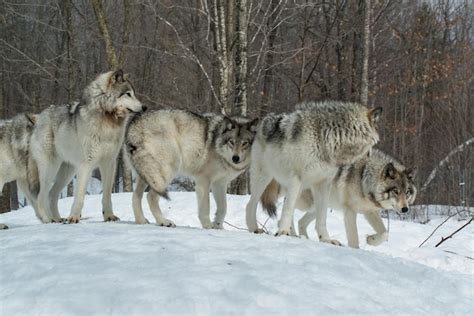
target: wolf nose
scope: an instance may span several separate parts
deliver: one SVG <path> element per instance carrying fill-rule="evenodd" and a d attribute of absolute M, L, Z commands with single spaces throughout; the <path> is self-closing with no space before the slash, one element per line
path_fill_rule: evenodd
<path fill-rule="evenodd" d="M 240 159 L 239 156 L 235 155 L 232 157 L 232 161 L 235 163 L 238 163 Z"/>
<path fill-rule="evenodd" d="M 407 213 L 408 211 L 408 207 L 404 207 L 401 209 L 402 213 Z"/>
<path fill-rule="evenodd" d="M 142 106 L 142 112 L 146 112 L 148 108 L 147 106 Z"/>

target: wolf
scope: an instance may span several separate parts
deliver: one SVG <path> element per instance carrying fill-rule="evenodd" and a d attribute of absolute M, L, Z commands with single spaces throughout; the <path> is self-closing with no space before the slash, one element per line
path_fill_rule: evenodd
<path fill-rule="evenodd" d="M 203 228 L 222 229 L 226 211 L 226 192 L 228 183 L 248 168 L 250 161 L 250 152 L 258 124 L 258 119 L 253 120 L 242 117 L 231 117 L 215 114 L 197 114 L 192 112 L 180 110 L 158 110 L 135 117 L 131 122 L 127 131 L 125 143 L 128 158 L 138 175 L 136 188 L 133 194 L 133 207 L 136 223 L 142 224 L 149 223 L 143 214 L 141 203 L 143 194 L 149 185 L 150 190 L 147 196 L 149 205 L 158 225 L 172 227 L 176 226 L 173 222 L 163 217 L 159 204 L 159 197 L 168 198 L 166 188 L 173 178 L 177 175 L 189 176 L 195 179 L 199 214 L 199 219 Z M 212 224 L 210 218 L 209 191 L 211 187 L 217 207 L 216 215 Z"/>
<path fill-rule="evenodd" d="M 406 167 L 398 160 L 379 150 L 373 149 L 370 156 L 365 157 L 351 164 L 340 167 L 331 182 L 327 203 L 327 207 L 343 210 L 346 234 L 349 247 L 358 248 L 359 244 L 356 219 L 358 213 L 363 215 L 377 234 L 367 236 L 366 240 L 368 245 L 377 246 L 388 239 L 388 234 L 380 215 L 380 209 L 393 209 L 400 213 L 408 213 L 408 207 L 415 201 L 417 192 L 415 184 L 416 169 Z M 316 212 L 327 212 L 327 209 L 320 209 L 315 202 L 324 198 L 319 191 L 313 193 L 309 190 L 303 190 L 297 200 L 295 207 L 307 213 L 298 221 L 299 235 L 308 238 L 307 229 L 308 224 L 318 217 Z M 262 206 L 271 216 L 275 216 L 275 203 L 282 190 L 276 181 L 272 180 L 263 193 L 261 198 Z M 318 223 L 325 227 L 326 223 Z M 319 218 L 326 218 L 324 215 Z"/>
<path fill-rule="evenodd" d="M 39 188 L 38 171 L 35 163 L 31 156 L 29 149 L 30 140 L 36 123 L 36 115 L 28 113 L 22 113 L 8 120 L 0 120 L 0 196 L 2 191 L 4 184 L 16 180 L 18 186 L 35 210 L 37 216 L 40 217 L 36 209 L 36 201 Z M 4 229 L 8 227 L 0 223 L 0 229 Z"/>
<path fill-rule="evenodd" d="M 116 159 L 122 146 L 128 119 L 131 115 L 145 111 L 146 107 L 137 99 L 134 88 L 127 75 L 121 69 L 100 74 L 84 89 L 80 103 L 72 105 L 51 106 L 38 115 L 35 128 L 31 137 L 30 150 L 38 166 L 40 187 L 37 202 L 38 211 L 44 223 L 62 221 L 57 206 L 57 202 L 61 191 L 77 172 L 77 180 L 71 213 L 67 219 L 68 223 L 78 223 L 81 215 L 87 184 L 94 169 L 98 167 L 101 173 L 103 186 L 103 195 L 102 202 L 104 221 L 114 221 L 119 219 L 113 213 L 111 199 L 111 195 L 116 165 Z"/>
<path fill-rule="evenodd" d="M 264 117 L 258 129 L 256 137 L 252 147 L 250 173 L 251 196 L 246 208 L 246 222 L 249 231 L 259 233 L 263 231 L 257 227 L 256 212 L 258 203 L 263 192 L 273 178 L 285 188 L 285 200 L 278 230 L 277 235 L 288 235 L 292 234 L 293 215 L 296 201 L 302 190 L 309 189 L 313 192 L 321 191 L 323 196 L 327 196 L 328 192 L 327 188 L 330 181 L 335 175 L 340 166 L 349 164 L 369 153 L 371 149 L 379 140 L 376 124 L 382 112 L 382 108 L 369 109 L 357 103 L 333 101 L 311 102 L 299 104 L 294 112 L 281 114 L 269 114 Z M 325 227 L 318 227 L 318 231 L 322 241 L 331 242 Z M 324 204 L 326 199 L 321 199 L 319 203 Z"/>

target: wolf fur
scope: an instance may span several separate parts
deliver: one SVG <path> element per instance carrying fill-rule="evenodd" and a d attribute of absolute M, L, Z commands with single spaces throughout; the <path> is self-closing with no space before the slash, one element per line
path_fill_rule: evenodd
<path fill-rule="evenodd" d="M 70 215 L 67 219 L 69 223 L 77 223 L 80 219 L 87 184 L 94 169 L 98 167 L 101 173 L 103 186 L 103 196 L 102 201 L 104 221 L 113 221 L 118 219 L 113 213 L 111 199 L 111 195 L 116 165 L 116 159 L 123 142 L 127 121 L 131 113 L 139 113 L 146 109 L 136 97 L 132 84 L 122 70 L 101 74 L 85 88 L 82 98 L 79 104 L 68 106 L 52 106 L 44 111 L 38 116 L 36 127 L 31 138 L 30 149 L 37 163 L 39 172 L 40 188 L 38 199 L 38 211 L 44 223 L 62 221 L 57 206 L 57 201 L 61 191 L 77 172 L 77 182 L 75 188 L 75 196 Z"/>
<path fill-rule="evenodd" d="M 38 172 L 37 167 L 31 156 L 29 148 L 30 141 L 36 120 L 36 115 L 27 113 L 23 113 L 16 116 L 8 120 L 0 120 L 0 195 L 3 188 L 4 184 L 16 180 L 19 188 L 25 195 L 29 202 L 35 210 L 37 216 L 39 217 L 36 208 L 36 202 L 39 189 Z M 6 225 L 0 224 L 0 229 L 6 228 Z"/>
<path fill-rule="evenodd" d="M 380 215 L 380 209 L 393 209 L 400 213 L 406 213 L 410 204 L 414 202 L 417 190 L 414 181 L 416 170 L 407 168 L 396 159 L 378 150 L 373 149 L 370 157 L 365 157 L 352 164 L 340 167 L 330 185 L 330 191 L 327 201 L 327 207 L 344 210 L 344 223 L 349 246 L 357 249 L 359 245 L 356 218 L 358 213 L 364 216 L 376 233 L 367 237 L 367 244 L 377 246 L 389 237 Z M 300 236 L 308 238 L 307 227 L 312 220 L 316 219 L 318 212 L 327 212 L 327 209 L 314 208 L 314 202 L 324 198 L 319 191 L 313 193 L 309 190 L 304 190 L 297 199 L 296 208 L 307 212 L 298 223 Z M 274 211 L 276 208 L 275 203 L 282 192 L 278 183 L 273 179 L 261 197 L 262 206 L 271 216 L 275 215 Z M 325 227 L 327 223 L 318 223 Z"/>
<path fill-rule="evenodd" d="M 318 103 L 311 102 L 298 105 L 296 111 L 288 114 L 269 114 L 261 121 L 252 150 L 252 158 L 250 170 L 250 182 L 252 193 L 246 208 L 246 220 L 249 232 L 261 232 L 257 225 L 256 216 L 257 205 L 263 192 L 273 178 L 285 189 L 285 200 L 278 230 L 277 235 L 290 235 L 291 231 L 295 203 L 302 190 L 309 189 L 313 192 L 321 191 L 323 196 L 327 196 L 328 192 L 327 188 L 329 182 L 335 175 L 339 167 L 351 163 L 369 153 L 370 149 L 378 142 L 379 138 L 375 125 L 383 109 L 379 108 L 370 110 L 360 104 L 344 102 L 327 101 Z M 318 227 L 318 231 L 321 240 L 330 242 L 329 235 L 324 227 Z M 325 204 L 325 199 L 321 199 L 318 203 Z"/>
<path fill-rule="evenodd" d="M 133 207 L 136 223 L 142 224 L 149 223 L 143 214 L 141 203 L 143 194 L 149 185 L 150 191 L 147 196 L 149 205 L 158 225 L 174 227 L 174 223 L 163 217 L 159 204 L 159 196 L 167 198 L 166 188 L 176 175 L 190 176 L 195 179 L 200 222 L 203 228 L 213 228 L 222 229 L 226 211 L 226 192 L 228 183 L 246 170 L 250 162 L 250 151 L 255 134 L 258 121 L 240 117 L 230 117 L 214 114 L 207 114 L 201 115 L 186 111 L 178 110 L 161 110 L 143 114 L 134 118 L 131 122 L 126 135 L 126 142 L 128 157 L 131 163 L 139 175 L 133 197 Z M 211 187 L 216 202 L 217 210 L 212 224 L 210 218 L 209 191 Z"/>

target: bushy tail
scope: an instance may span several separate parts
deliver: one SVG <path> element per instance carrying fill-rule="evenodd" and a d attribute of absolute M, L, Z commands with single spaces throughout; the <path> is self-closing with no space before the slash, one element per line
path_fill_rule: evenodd
<path fill-rule="evenodd" d="M 268 214 L 271 218 L 276 216 L 276 203 L 278 199 L 280 192 L 280 185 L 277 181 L 273 179 L 267 186 L 261 197 L 260 202 L 261 200 L 262 207 Z"/>
<path fill-rule="evenodd" d="M 159 167 L 160 166 L 159 162 L 150 152 L 145 149 L 128 142 L 125 145 L 126 156 L 128 161 L 138 174 L 149 186 L 152 189 L 156 192 L 162 197 L 169 200 L 167 189 L 167 181 L 160 172 Z"/>
<path fill-rule="evenodd" d="M 30 153 L 28 158 L 27 167 L 27 176 L 28 186 L 30 191 L 34 197 L 37 197 L 39 193 L 40 189 L 39 173 L 38 168 L 36 162 L 33 158 Z"/>

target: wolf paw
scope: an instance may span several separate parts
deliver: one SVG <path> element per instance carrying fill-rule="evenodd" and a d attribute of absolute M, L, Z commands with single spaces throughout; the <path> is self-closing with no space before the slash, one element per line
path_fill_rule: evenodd
<path fill-rule="evenodd" d="M 163 219 L 161 222 L 157 222 L 157 225 L 165 227 L 172 227 L 172 228 L 176 227 L 175 223 L 167 219 Z"/>
<path fill-rule="evenodd" d="M 219 222 L 213 222 L 212 227 L 214 229 L 220 229 L 220 230 L 224 229 L 223 227 L 223 223 Z"/>
<path fill-rule="evenodd" d="M 7 229 L 8 229 L 8 226 L 4 224 L 0 224 L 0 230 Z"/>
<path fill-rule="evenodd" d="M 387 233 L 384 233 L 380 234 L 368 235 L 366 239 L 368 245 L 374 246 L 378 246 L 388 239 L 388 235 Z"/>
<path fill-rule="evenodd" d="M 278 230 L 276 234 L 274 235 L 277 236 L 291 236 L 291 231 L 289 230 Z"/>
<path fill-rule="evenodd" d="M 338 246 L 342 246 L 342 243 L 337 240 L 333 239 L 323 239 L 319 241 L 326 243 L 327 243 Z"/>
<path fill-rule="evenodd" d="M 107 222 L 114 221 L 118 221 L 121 219 L 118 217 L 113 214 L 109 214 L 105 215 L 104 213 L 104 221 Z"/>
<path fill-rule="evenodd" d="M 74 224 L 79 223 L 80 219 L 80 216 L 79 216 L 71 215 L 73 216 L 69 216 L 67 219 L 67 222 L 70 224 Z"/>
<path fill-rule="evenodd" d="M 67 220 L 64 218 L 60 218 L 61 217 L 57 218 L 53 218 L 52 220 L 52 223 L 63 223 Z"/>
<path fill-rule="evenodd" d="M 142 219 L 136 219 L 135 222 L 136 224 L 140 224 L 142 225 L 151 223 L 145 218 Z"/>
<path fill-rule="evenodd" d="M 212 229 L 213 227 L 212 223 L 209 221 L 210 222 L 202 223 L 201 222 L 203 229 Z"/>

